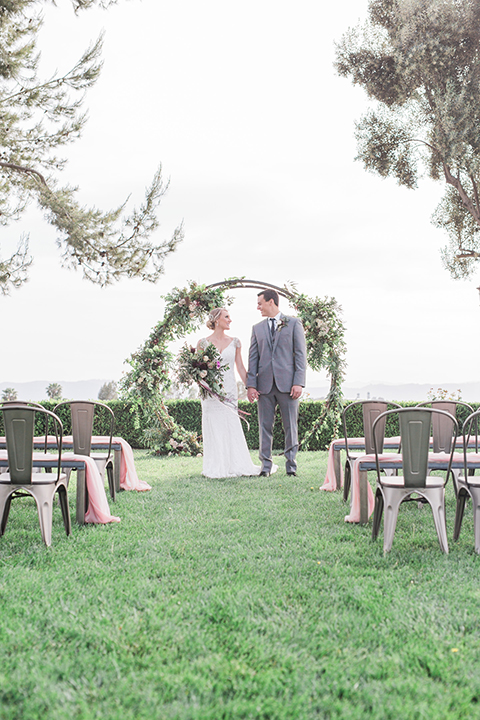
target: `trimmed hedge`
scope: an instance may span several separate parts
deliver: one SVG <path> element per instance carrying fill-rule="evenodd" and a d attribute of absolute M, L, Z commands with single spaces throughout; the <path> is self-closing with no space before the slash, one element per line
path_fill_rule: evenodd
<path fill-rule="evenodd" d="M 134 448 L 144 448 L 143 432 L 149 425 L 147 418 L 143 427 L 135 427 L 135 417 L 133 408 L 128 401 L 116 400 L 106 402 L 114 412 L 116 424 L 114 435 L 121 436 Z M 201 400 L 167 400 L 166 405 L 173 418 L 187 430 L 201 436 Z M 323 412 L 324 401 L 302 401 L 299 410 L 299 433 L 300 443 L 306 432 Z M 259 443 L 257 404 L 246 401 L 239 401 L 239 407 L 248 413 L 249 428 L 242 422 L 248 447 L 252 449 L 258 449 Z M 353 411 L 347 429 L 350 438 L 363 436 L 361 406 L 357 406 Z M 107 435 L 109 430 L 109 418 L 100 409 L 95 413 L 93 435 Z M 284 434 L 280 414 L 277 408 L 273 437 L 273 446 L 275 450 L 282 450 L 284 445 Z M 312 441 L 309 450 L 324 450 L 328 448 L 333 436 L 333 424 L 330 422 L 319 441 Z M 71 434 L 71 426 L 68 408 L 60 409 L 60 417 L 64 426 L 65 435 Z M 398 429 L 391 422 L 386 429 L 386 437 L 398 435 Z M 40 436 L 44 433 L 44 424 L 41 418 L 37 418 L 36 434 Z M 45 408 L 53 411 L 57 401 L 46 400 L 41 403 Z M 460 407 L 458 417 L 461 426 L 467 415 L 465 409 Z M 415 402 L 398 403 L 403 407 L 416 406 Z M 480 403 L 469 403 L 475 411 L 480 407 Z M 3 423 L 0 416 L 0 434 L 4 435 Z M 338 430 L 342 435 L 342 428 Z"/>

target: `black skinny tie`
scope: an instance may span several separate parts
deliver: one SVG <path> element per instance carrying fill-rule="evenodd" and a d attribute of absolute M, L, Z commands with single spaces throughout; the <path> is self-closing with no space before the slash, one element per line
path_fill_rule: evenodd
<path fill-rule="evenodd" d="M 272 341 L 274 339 L 275 327 L 275 320 L 274 318 L 270 318 L 270 328 Z"/>

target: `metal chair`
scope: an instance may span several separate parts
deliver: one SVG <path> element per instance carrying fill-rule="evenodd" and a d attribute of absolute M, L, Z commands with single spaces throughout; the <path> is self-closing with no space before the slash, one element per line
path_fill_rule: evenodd
<path fill-rule="evenodd" d="M 373 426 L 377 472 L 377 483 L 372 533 L 372 540 L 377 538 L 384 506 L 385 506 L 384 531 L 384 553 L 391 549 L 400 504 L 415 495 L 425 499 L 431 506 L 441 550 L 448 554 L 445 515 L 445 486 L 450 472 L 458 429 L 458 424 L 455 418 L 447 412 L 435 408 L 416 407 L 391 410 L 379 416 Z M 403 475 L 385 477 L 381 475 L 379 460 L 380 451 L 376 442 L 376 425 L 397 414 L 400 429 Z M 443 415 L 435 421 L 443 419 L 451 424 L 450 455 L 446 477 L 429 475 L 428 461 L 431 429 L 432 423 L 436 415 Z"/>
<path fill-rule="evenodd" d="M 67 490 L 68 480 L 66 474 L 61 472 L 61 462 L 63 427 L 59 418 L 53 413 L 40 406 L 31 407 L 24 403 L 18 404 L 8 403 L 0 407 L 3 416 L 8 458 L 8 472 L 0 473 L 0 535 L 4 534 L 9 515 L 12 499 L 20 496 L 31 495 L 36 501 L 42 538 L 47 546 L 51 545 L 53 499 L 57 491 L 66 532 L 70 536 L 71 528 Z M 53 419 L 56 434 L 58 438 L 58 461 L 56 473 L 34 473 L 33 462 L 33 443 L 36 413 L 41 413 Z"/>
<path fill-rule="evenodd" d="M 462 428 L 463 438 L 463 447 L 464 473 L 457 478 L 458 487 L 454 531 L 453 540 L 457 542 L 461 529 L 466 500 L 471 497 L 473 505 L 474 535 L 474 540 L 475 552 L 480 554 L 480 476 L 476 476 L 472 470 L 468 467 L 468 448 L 471 435 L 472 425 L 475 425 L 475 433 L 477 436 L 477 425 L 480 414 L 480 410 L 472 412 L 465 421 Z M 478 452 L 478 447 L 476 442 L 476 452 Z"/>
<path fill-rule="evenodd" d="M 359 400 L 351 403 L 344 408 L 342 415 L 342 422 L 346 448 L 346 459 L 344 477 L 344 491 L 343 498 L 345 502 L 347 501 L 351 484 L 352 466 L 354 461 L 362 454 L 374 454 L 375 450 L 373 439 L 373 424 L 377 417 L 389 409 L 400 408 L 398 404 L 393 402 L 373 400 Z M 356 454 L 350 452 L 348 444 L 348 439 L 347 424 L 354 413 L 356 407 L 362 405 L 363 433 L 365 444 L 365 449 L 364 453 Z M 378 440 L 378 444 L 382 452 L 385 435 L 385 421 L 377 425 Z"/>
<path fill-rule="evenodd" d="M 66 405 L 70 408 L 74 454 L 90 456 L 95 462 L 102 477 L 106 470 L 111 498 L 115 500 L 116 496 L 112 452 L 112 439 L 115 426 L 114 414 L 110 407 L 103 403 L 94 401 L 63 401 L 54 408 L 55 413 Z M 102 408 L 109 420 L 109 442 L 108 453 L 91 453 L 91 444 L 94 416 L 96 408 Z"/>

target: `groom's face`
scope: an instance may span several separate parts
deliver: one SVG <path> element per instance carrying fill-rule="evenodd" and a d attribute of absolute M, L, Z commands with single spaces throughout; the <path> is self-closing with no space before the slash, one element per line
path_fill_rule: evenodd
<path fill-rule="evenodd" d="M 278 309 L 273 300 L 266 301 L 264 295 L 260 294 L 258 297 L 257 308 L 261 313 L 262 317 L 275 317 L 278 311 Z"/>

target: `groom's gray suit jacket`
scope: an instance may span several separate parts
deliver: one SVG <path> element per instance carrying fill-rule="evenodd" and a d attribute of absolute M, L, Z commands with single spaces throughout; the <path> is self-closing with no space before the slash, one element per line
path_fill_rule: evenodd
<path fill-rule="evenodd" d="M 293 385 L 305 386 L 306 364 L 306 350 L 303 326 L 298 318 L 285 316 L 282 314 L 272 341 L 268 318 L 253 326 L 249 356 L 249 362 L 247 380 L 247 386 L 257 389 L 260 394 L 268 394 L 272 389 L 274 380 L 279 392 L 289 393 Z"/>

